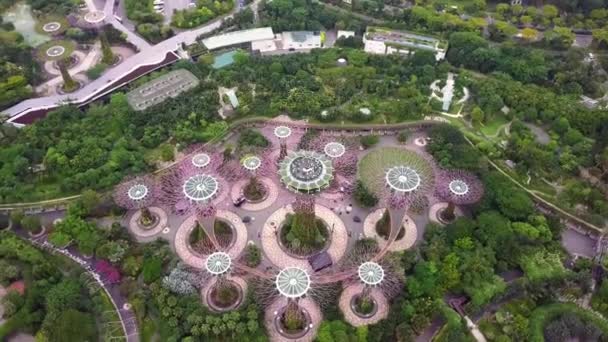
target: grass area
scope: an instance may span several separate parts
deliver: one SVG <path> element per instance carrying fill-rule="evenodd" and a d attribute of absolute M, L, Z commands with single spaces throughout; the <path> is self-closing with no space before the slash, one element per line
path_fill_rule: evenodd
<path fill-rule="evenodd" d="M 386 188 L 385 179 L 385 174 L 389 168 L 396 166 L 408 166 L 416 170 L 421 178 L 422 186 L 433 182 L 433 171 L 429 162 L 415 152 L 406 149 L 395 147 L 381 147 L 373 149 L 362 158 L 358 165 L 358 177 L 368 189 L 378 195 Z"/>
<path fill-rule="evenodd" d="M 35 26 L 36 32 L 46 35 L 55 36 L 59 35 L 65 32 L 70 26 L 68 22 L 66 17 L 52 16 L 46 16 L 48 17 L 39 18 Z M 56 22 L 60 24 L 61 26 L 59 29 L 53 32 L 48 32 L 44 31 L 43 27 L 46 23 Z"/>
<path fill-rule="evenodd" d="M 504 116 L 501 115 L 497 117 L 492 119 L 491 122 L 485 124 L 478 129 L 486 136 L 492 138 L 496 136 L 500 136 L 499 132 L 498 131 L 501 127 L 509 122 Z"/>
<path fill-rule="evenodd" d="M 41 45 L 36 48 L 36 56 L 39 60 L 44 61 L 55 61 L 63 59 L 68 57 L 72 54 L 76 47 L 76 42 L 69 40 L 52 40 Z M 66 50 L 60 56 L 52 57 L 47 55 L 47 50 L 55 46 L 61 46 Z"/>

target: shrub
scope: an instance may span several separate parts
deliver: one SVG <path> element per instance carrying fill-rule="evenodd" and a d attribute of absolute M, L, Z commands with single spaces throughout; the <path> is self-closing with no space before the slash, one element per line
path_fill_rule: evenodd
<path fill-rule="evenodd" d="M 361 145 L 366 149 L 367 149 L 375 145 L 379 142 L 379 137 L 375 135 L 367 135 L 361 137 L 360 140 Z"/>
<path fill-rule="evenodd" d="M 254 147 L 268 147 L 270 143 L 259 131 L 250 128 L 244 130 L 240 135 L 238 140 L 238 144 L 239 148 Z"/>
<path fill-rule="evenodd" d="M 260 248 L 253 244 L 249 244 L 246 249 L 246 262 L 247 266 L 256 268 L 261 262 L 261 253 Z"/>
<path fill-rule="evenodd" d="M 143 275 L 143 279 L 145 283 L 149 284 L 160 278 L 162 273 L 162 261 L 155 257 L 151 257 L 153 258 L 148 258 L 144 259 L 143 269 L 142 271 Z"/>
<path fill-rule="evenodd" d="M 374 194 L 369 191 L 361 181 L 357 181 L 354 193 L 354 198 L 361 206 L 366 207 L 371 207 L 375 206 L 378 202 L 378 198 Z"/>
<path fill-rule="evenodd" d="M 21 223 L 23 227 L 24 228 L 29 232 L 33 234 L 38 234 L 41 230 L 41 228 L 40 217 L 31 215 L 29 216 L 24 217 Z"/>
<path fill-rule="evenodd" d="M 107 64 L 103 63 L 99 63 L 92 68 L 86 71 L 86 74 L 88 78 L 93 80 L 99 78 L 107 68 L 108 66 Z"/>
<path fill-rule="evenodd" d="M 398 137 L 397 138 L 400 143 L 405 143 L 407 140 L 409 136 L 409 132 L 407 131 L 401 131 L 398 135 Z"/>

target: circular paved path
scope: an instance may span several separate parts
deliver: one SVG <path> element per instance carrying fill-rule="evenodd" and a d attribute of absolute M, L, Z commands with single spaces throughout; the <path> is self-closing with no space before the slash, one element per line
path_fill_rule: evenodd
<path fill-rule="evenodd" d="M 322 321 L 322 314 L 318 305 L 311 298 L 301 298 L 298 304 L 302 307 L 307 310 L 310 316 L 312 327 L 308 333 L 303 337 L 292 341 L 303 342 L 312 342 L 316 336 L 319 327 Z M 275 316 L 278 312 L 281 309 L 287 305 L 287 298 L 281 297 L 265 309 L 265 322 L 270 341 L 277 342 L 289 341 L 281 336 L 275 328 L 274 321 Z"/>
<path fill-rule="evenodd" d="M 287 215 L 294 212 L 290 204 L 277 210 L 269 216 L 262 229 L 261 236 L 262 247 L 267 257 L 272 263 L 280 268 L 290 267 L 300 267 L 310 272 L 311 268 L 307 260 L 293 257 L 284 252 L 280 247 L 276 233 Z M 343 257 L 346 250 L 348 239 L 346 228 L 341 219 L 332 211 L 327 207 L 315 204 L 315 214 L 324 221 L 330 230 L 334 227 L 330 245 L 327 251 L 335 264 Z"/>
<path fill-rule="evenodd" d="M 439 211 L 448 207 L 448 203 L 446 202 L 440 202 L 432 205 L 429 209 L 429 220 L 435 223 L 442 224 L 440 225 L 445 225 L 444 223 L 440 222 L 438 218 L 437 217 Z M 454 213 L 456 217 L 463 216 L 463 213 L 461 209 L 457 206 L 456 205 Z"/>
<path fill-rule="evenodd" d="M 197 219 L 196 215 L 191 215 L 183 221 L 175 235 L 175 250 L 177 254 L 183 262 L 192 267 L 199 269 L 204 269 L 206 257 L 199 255 L 192 251 L 189 245 L 189 238 L 191 233 L 195 226 Z M 231 223 L 236 234 L 236 242 L 226 251 L 234 261 L 240 255 L 246 246 L 247 240 L 247 230 L 245 226 L 237 215 L 231 212 L 224 210 L 218 210 L 216 214 L 216 219 L 219 218 L 223 219 Z"/>
<path fill-rule="evenodd" d="M 228 275 L 226 279 L 232 281 L 236 283 L 241 287 L 242 291 L 242 299 L 240 305 L 230 311 L 235 310 L 239 307 L 246 301 L 247 297 L 247 292 L 248 288 L 247 283 L 243 278 L 235 276 Z M 201 288 L 200 293 L 202 302 L 206 307 L 211 308 L 208 304 L 207 299 L 207 295 L 208 291 L 210 291 L 217 281 L 218 279 L 217 277 L 213 277 Z"/>
<path fill-rule="evenodd" d="M 405 235 L 400 239 L 395 241 L 389 246 L 388 250 L 394 252 L 406 250 L 410 248 L 415 244 L 417 237 L 417 228 L 413 219 L 406 214 L 403 219 L 403 225 L 405 228 Z M 376 224 L 381 218 L 386 208 L 379 208 L 368 215 L 364 222 L 364 234 L 366 237 L 373 238 L 377 241 L 380 248 L 381 249 L 385 248 L 388 242 L 377 234 L 376 229 Z"/>
<path fill-rule="evenodd" d="M 378 307 L 377 312 L 372 317 L 364 318 L 357 316 L 353 311 L 350 305 L 352 298 L 356 295 L 362 293 L 364 287 L 362 283 L 357 283 L 344 288 L 340 296 L 339 306 L 344 316 L 345 321 L 356 327 L 365 325 L 374 324 L 388 316 L 389 306 L 388 302 L 384 294 L 377 288 L 373 288 L 370 293 L 372 297 L 376 302 Z"/>
<path fill-rule="evenodd" d="M 279 192 L 277 185 L 269 178 L 265 177 L 260 177 L 259 180 L 261 182 L 265 185 L 268 192 L 268 195 L 266 199 L 258 203 L 252 203 L 246 202 L 241 205 L 241 208 L 248 211 L 260 211 L 265 209 L 271 206 L 277 200 Z M 250 181 L 248 180 L 240 180 L 234 184 L 231 190 L 231 197 L 233 201 L 234 201 L 243 195 L 243 189 L 245 185 Z"/>
<path fill-rule="evenodd" d="M 134 212 L 129 221 L 128 227 L 131 232 L 138 237 L 145 238 L 154 236 L 160 233 L 167 225 L 167 213 L 162 209 L 158 207 L 151 207 L 148 208 L 151 213 L 157 216 L 159 221 L 157 223 L 153 228 L 149 229 L 142 229 L 138 222 L 142 213 L 140 209 Z"/>

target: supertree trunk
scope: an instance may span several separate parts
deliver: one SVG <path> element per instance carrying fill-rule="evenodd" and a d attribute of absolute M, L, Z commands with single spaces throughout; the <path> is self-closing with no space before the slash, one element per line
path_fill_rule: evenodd
<path fill-rule="evenodd" d="M 115 62 L 116 58 L 111 49 L 111 47 L 107 37 L 104 31 L 100 31 L 100 37 L 102 52 L 102 62 L 109 65 L 113 64 Z"/>
<path fill-rule="evenodd" d="M 283 322 L 286 328 L 290 330 L 299 330 L 304 328 L 305 321 L 305 317 L 303 313 L 296 300 L 289 298 L 283 319 Z"/>
<path fill-rule="evenodd" d="M 281 162 L 287 155 L 287 149 L 286 144 L 285 142 L 281 142 L 280 149 L 280 153 L 277 162 Z"/>
<path fill-rule="evenodd" d="M 65 59 L 58 61 L 58 66 L 60 70 L 64 83 L 64 90 L 68 92 L 75 90 L 77 86 L 77 84 L 71 76 L 68 71 L 67 66 L 67 61 L 68 60 Z"/>
<path fill-rule="evenodd" d="M 442 219 L 449 222 L 455 219 L 455 204 L 452 202 L 448 202 L 448 206 L 440 213 Z"/>
<path fill-rule="evenodd" d="M 149 225 L 154 222 L 154 217 L 150 211 L 149 208 L 145 207 L 141 209 L 141 214 L 140 223 L 144 224 L 145 225 Z"/>

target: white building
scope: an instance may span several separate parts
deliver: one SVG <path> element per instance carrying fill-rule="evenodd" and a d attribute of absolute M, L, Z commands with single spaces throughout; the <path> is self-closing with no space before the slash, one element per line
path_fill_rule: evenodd
<path fill-rule="evenodd" d="M 315 48 L 323 48 L 325 33 L 317 31 L 285 31 L 287 32 L 278 33 L 271 39 L 252 41 L 251 47 L 253 51 L 258 51 L 262 54 L 270 54 L 277 51 L 308 51 Z"/>
<path fill-rule="evenodd" d="M 264 27 L 262 28 L 258 28 L 236 31 L 214 36 L 207 38 L 202 41 L 207 49 L 212 50 L 237 45 L 264 40 L 273 39 L 274 35 L 271 27 Z"/>
<path fill-rule="evenodd" d="M 367 31 L 364 35 L 363 39 L 365 52 L 376 54 L 392 54 L 396 53 L 401 54 L 408 55 L 416 50 L 427 50 L 435 52 L 435 57 L 437 61 L 444 59 L 447 49 L 447 43 L 435 38 L 429 37 L 407 32 L 393 30 L 384 28 L 372 27 L 368 27 Z"/>

